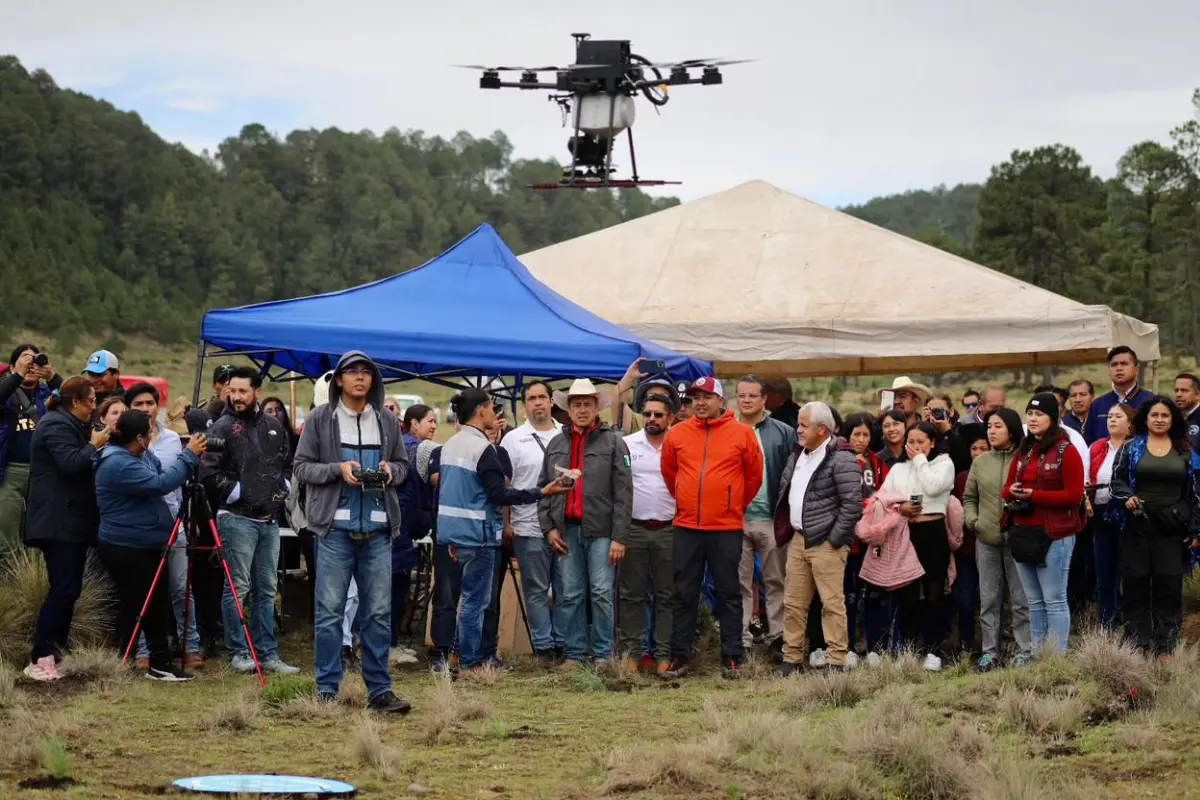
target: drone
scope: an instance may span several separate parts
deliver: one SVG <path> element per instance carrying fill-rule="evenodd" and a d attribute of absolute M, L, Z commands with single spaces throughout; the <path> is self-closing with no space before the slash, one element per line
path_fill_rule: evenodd
<path fill-rule="evenodd" d="M 722 66 L 745 63 L 749 60 L 695 59 L 671 63 L 655 63 L 632 52 L 630 40 L 592 40 L 588 33 L 574 33 L 576 52 L 575 62 L 566 67 L 550 66 L 532 67 L 461 65 L 456 67 L 482 71 L 480 89 L 515 88 L 525 90 L 548 90 L 553 93 L 547 98 L 558 105 L 562 113 L 564 128 L 570 120 L 573 130 L 567 145 L 573 159 L 558 183 L 534 183 L 529 189 L 559 189 L 630 188 L 676 184 L 681 181 L 652 180 L 639 178 L 632 131 L 636 113 L 636 98 L 639 93 L 657 109 L 668 103 L 668 87 L 695 84 L 710 86 L 723 84 Z M 624 131 L 628 140 L 631 178 L 614 179 L 613 149 L 616 139 Z M 504 72 L 520 72 L 519 80 L 509 81 L 501 79 Z M 554 73 L 553 81 L 540 78 L 538 73 Z"/>

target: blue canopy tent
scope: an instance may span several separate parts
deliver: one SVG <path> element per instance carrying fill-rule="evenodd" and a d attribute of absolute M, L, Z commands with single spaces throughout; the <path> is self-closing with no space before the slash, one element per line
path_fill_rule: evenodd
<path fill-rule="evenodd" d="M 712 373 L 711 365 L 656 345 L 606 321 L 550 290 L 529 273 L 490 225 L 484 223 L 444 253 L 414 269 L 364 285 L 333 293 L 206 312 L 203 318 L 195 390 L 197 403 L 205 358 L 246 355 L 276 380 L 289 371 L 313 379 L 331 369 L 342 352 L 361 348 L 377 362 L 388 380 L 420 379 L 452 386 L 510 376 L 518 386 L 525 377 L 619 379 L 637 357 L 664 361 L 672 379 L 689 380 Z"/>

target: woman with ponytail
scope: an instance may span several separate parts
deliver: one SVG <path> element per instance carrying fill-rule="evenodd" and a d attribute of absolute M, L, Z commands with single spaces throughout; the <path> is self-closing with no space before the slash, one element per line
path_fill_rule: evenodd
<path fill-rule="evenodd" d="M 30 490 L 25 537 L 25 544 L 42 550 L 49 578 L 49 589 L 37 620 L 29 665 L 23 670 L 26 676 L 38 681 L 59 680 L 57 665 L 66 649 L 75 605 L 81 593 L 89 546 L 96 545 L 99 522 L 92 468 L 92 455 L 108 442 L 110 429 L 93 430 L 91 420 L 96 405 L 94 388 L 83 377 L 71 377 L 52 393 L 45 405 L 47 412 L 40 420 L 31 445 Z"/>

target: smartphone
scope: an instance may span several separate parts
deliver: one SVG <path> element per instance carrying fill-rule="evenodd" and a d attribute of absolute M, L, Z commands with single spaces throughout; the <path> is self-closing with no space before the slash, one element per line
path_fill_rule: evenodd
<path fill-rule="evenodd" d="M 665 372 L 666 369 L 665 360 L 657 360 L 643 359 L 640 364 L 640 368 L 643 372 L 652 373 Z"/>
<path fill-rule="evenodd" d="M 912 506 L 919 507 L 922 505 L 923 498 L 923 494 L 911 494 L 910 497 L 910 503 Z"/>
<path fill-rule="evenodd" d="M 880 410 L 882 412 L 890 411 L 894 406 L 894 392 L 890 390 L 886 390 L 881 393 Z"/>

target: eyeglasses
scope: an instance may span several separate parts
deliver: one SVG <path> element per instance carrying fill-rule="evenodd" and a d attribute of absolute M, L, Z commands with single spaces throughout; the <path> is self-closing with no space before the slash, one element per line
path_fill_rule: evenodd
<path fill-rule="evenodd" d="M 665 412 L 647 411 L 643 413 L 643 417 L 651 419 L 660 419 L 665 418 L 669 415 Z"/>

